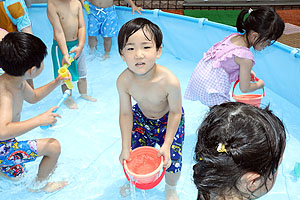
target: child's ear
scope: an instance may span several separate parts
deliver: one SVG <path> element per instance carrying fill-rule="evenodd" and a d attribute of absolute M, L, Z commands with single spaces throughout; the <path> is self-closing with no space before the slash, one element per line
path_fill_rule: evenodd
<path fill-rule="evenodd" d="M 253 44 L 257 39 L 258 39 L 259 35 L 257 32 L 253 31 L 250 33 L 250 37 Z"/>
<path fill-rule="evenodd" d="M 243 175 L 241 179 L 241 183 L 245 183 L 242 185 L 246 185 L 246 188 L 244 189 L 247 189 L 251 191 L 254 191 L 262 185 L 262 180 L 261 176 L 257 173 L 253 172 L 247 172 L 247 173 Z"/>
<path fill-rule="evenodd" d="M 157 55 L 156 58 L 159 59 L 162 53 L 162 47 L 161 45 L 157 51 Z"/>
<path fill-rule="evenodd" d="M 126 62 L 126 60 L 123 54 L 120 54 L 121 57 L 124 62 Z"/>
<path fill-rule="evenodd" d="M 33 76 L 33 75 L 36 71 L 38 69 L 34 66 L 32 67 L 25 72 L 28 73 L 29 76 Z"/>

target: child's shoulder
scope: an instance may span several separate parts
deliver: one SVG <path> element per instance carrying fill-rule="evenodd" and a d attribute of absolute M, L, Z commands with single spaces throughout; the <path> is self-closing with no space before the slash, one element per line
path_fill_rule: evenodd
<path fill-rule="evenodd" d="M 161 65 L 157 65 L 157 74 L 161 79 L 163 82 L 171 84 L 179 84 L 179 81 L 175 74 L 169 69 L 168 68 Z"/>
<path fill-rule="evenodd" d="M 157 64 L 157 69 L 158 73 L 162 75 L 163 76 L 172 77 L 176 77 L 175 75 L 171 70 L 164 66 L 160 65 Z"/>

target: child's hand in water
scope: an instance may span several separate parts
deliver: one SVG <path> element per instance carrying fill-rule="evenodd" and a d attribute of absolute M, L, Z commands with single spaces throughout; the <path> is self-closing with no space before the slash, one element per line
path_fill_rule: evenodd
<path fill-rule="evenodd" d="M 59 114 L 55 113 L 53 113 L 54 110 L 58 108 L 58 106 L 55 106 L 51 108 L 47 111 L 39 115 L 40 126 L 46 126 L 50 124 L 51 125 L 55 124 L 57 121 L 56 117 L 62 118 L 61 117 Z"/>
<path fill-rule="evenodd" d="M 171 163 L 170 154 L 170 147 L 169 147 L 166 145 L 162 145 L 162 147 L 160 148 L 158 152 L 158 156 L 160 157 L 161 155 L 164 156 L 164 163 L 163 167 L 167 168 L 166 169 L 170 167 Z"/>

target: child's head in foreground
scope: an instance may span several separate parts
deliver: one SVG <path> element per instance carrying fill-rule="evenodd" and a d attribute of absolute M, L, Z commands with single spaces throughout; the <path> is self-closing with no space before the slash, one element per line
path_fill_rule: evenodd
<path fill-rule="evenodd" d="M 148 41 L 153 41 L 157 51 L 161 46 L 162 44 L 163 35 L 159 27 L 155 24 L 145 18 L 135 18 L 125 23 L 121 28 L 118 35 L 118 46 L 120 55 L 123 55 L 123 52 L 122 52 L 125 47 L 127 43 L 129 38 L 135 33 L 140 30 L 142 30 L 144 34 L 144 35 Z"/>
<path fill-rule="evenodd" d="M 11 32 L 4 37 L 0 43 L 0 65 L 5 72 L 10 75 L 15 76 L 23 76 L 26 72 L 28 70 L 34 67 L 38 70 L 42 65 L 43 60 L 47 54 L 47 49 L 46 45 L 42 42 L 43 41 L 34 35 L 22 32 Z"/>
<path fill-rule="evenodd" d="M 221 199 L 230 199 L 234 198 L 241 199 L 255 199 L 267 193 L 272 187 L 275 182 L 278 167 L 281 161 L 285 147 L 286 137 L 284 125 L 279 118 L 275 116 L 269 108 L 262 109 L 245 104 L 236 102 L 230 102 L 212 107 L 204 120 L 198 130 L 198 136 L 194 158 L 196 163 L 193 167 L 194 172 L 193 176 L 194 182 L 198 190 L 198 200 Z"/>
<path fill-rule="evenodd" d="M 247 10 L 246 9 L 242 10 L 238 16 L 237 20 L 236 25 L 238 32 L 247 34 L 246 35 L 247 42 L 250 48 L 252 45 L 255 49 L 260 50 L 268 46 L 277 40 L 283 33 L 285 25 L 283 21 L 280 17 L 272 7 L 264 6 L 266 7 L 260 7 L 254 10 L 251 9 Z M 258 47 L 259 44 L 262 47 Z M 254 35 L 250 33 L 255 33 Z M 246 18 L 245 16 L 248 14 Z"/>

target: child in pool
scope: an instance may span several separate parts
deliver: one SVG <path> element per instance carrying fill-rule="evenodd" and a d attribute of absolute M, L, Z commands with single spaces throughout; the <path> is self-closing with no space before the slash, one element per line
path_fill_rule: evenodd
<path fill-rule="evenodd" d="M 71 66 L 68 68 L 72 75 L 72 81 L 78 81 L 77 86 L 82 98 L 86 100 L 94 102 L 98 100 L 87 95 L 87 80 L 86 78 L 87 74 L 84 51 L 82 51 L 84 47 L 85 39 L 85 33 L 86 33 L 83 14 L 81 4 L 78 0 L 49 0 L 47 4 L 47 13 L 49 20 L 53 27 L 54 33 L 54 39 L 52 47 L 52 58 L 54 70 L 54 76 L 57 77 L 58 75 L 58 69 L 65 63 L 70 64 L 69 59 L 69 52 L 72 47 L 77 46 L 76 48 L 71 51 L 76 53 L 74 62 L 72 62 Z M 78 107 L 71 95 L 70 95 L 64 103 L 71 109 L 77 109 Z M 62 87 L 63 94 L 67 90 L 67 86 L 64 84 Z"/>
<path fill-rule="evenodd" d="M 61 115 L 51 112 L 58 107 L 56 105 L 47 111 L 35 117 L 24 121 L 20 121 L 23 102 L 24 100 L 32 104 L 37 102 L 42 99 L 62 83 L 63 79 L 60 75 L 54 80 L 47 84 L 37 89 L 32 89 L 29 85 L 26 80 L 35 78 L 41 73 L 44 67 L 43 60 L 47 53 L 47 47 L 40 39 L 30 34 L 21 32 L 11 32 L 6 35 L 0 43 L 0 64 L 5 72 L 0 78 L 0 165 L 1 175 L 13 179 L 22 175 L 25 171 L 25 167 L 24 163 L 34 161 L 38 157 L 43 157 L 39 166 L 37 177 L 37 182 L 45 181 L 53 171 L 55 167 L 60 154 L 60 144 L 56 139 L 50 138 L 22 141 L 17 141 L 15 138 L 26 133 L 31 130 L 39 126 L 53 124 L 58 120 L 55 118 Z M 68 183 L 62 180 L 61 182 L 49 182 L 41 189 L 47 192 L 52 192 L 60 189 Z"/>
<path fill-rule="evenodd" d="M 128 160 L 131 150 L 141 146 L 155 146 L 157 143 L 160 147 L 158 156 L 163 155 L 165 159 L 163 167 L 167 168 L 165 177 L 166 183 L 166 199 L 171 199 L 175 200 L 179 198 L 176 191 L 176 185 L 180 177 L 182 164 L 182 147 L 184 139 L 184 114 L 182 106 L 180 83 L 174 74 L 166 68 L 160 65 L 156 64 L 156 59 L 160 58 L 162 50 L 162 33 L 159 27 L 148 20 L 144 18 L 136 18 L 124 24 L 120 30 L 118 37 L 119 52 L 123 60 L 129 66 L 118 76 L 117 85 L 120 102 L 120 113 L 119 118 L 122 137 L 122 151 L 119 158 L 122 164 L 124 160 Z M 138 103 L 132 106 L 131 97 Z M 122 193 L 124 188 L 120 188 Z"/>
<path fill-rule="evenodd" d="M 208 50 L 195 68 L 187 87 L 185 94 L 185 98 L 189 100 L 197 100 L 206 105 L 211 106 L 231 101 L 229 94 L 231 87 L 231 83 L 239 79 L 241 91 L 245 93 L 254 91 L 263 87 L 264 87 L 264 81 L 260 80 L 254 83 L 249 82 L 255 79 L 256 75 L 252 70 L 254 63 L 254 56 L 250 50 L 252 46 L 255 50 L 260 51 L 274 42 L 281 36 L 284 30 L 284 23 L 280 17 L 272 7 L 260 7 L 254 11 L 250 10 L 242 10 L 238 16 L 236 25 L 238 32 L 243 33 L 244 34 L 235 33 L 228 36 Z M 249 16 L 245 18 L 245 17 L 249 12 Z"/>
<path fill-rule="evenodd" d="M 100 35 L 103 37 L 104 43 L 104 47 L 105 53 L 102 60 L 109 58 L 109 54 L 111 49 L 112 43 L 112 37 L 117 36 L 118 32 L 118 19 L 117 14 L 115 8 L 113 4 L 113 0 L 88 0 L 91 14 L 88 15 L 88 43 L 90 47 L 90 53 L 93 53 L 97 45 L 97 36 Z M 134 4 L 133 0 L 126 0 L 126 2 L 130 4 L 132 9 L 132 15 L 135 11 L 141 14 L 142 8 L 138 7 Z M 83 6 L 85 1 L 86 0 L 80 0 Z"/>
<path fill-rule="evenodd" d="M 220 105 L 216 105 L 211 108 L 198 130 L 198 136 L 194 158 L 196 163 L 193 167 L 194 174 L 193 175 L 194 182 L 198 190 L 198 196 L 197 200 L 224 199 L 255 199 L 260 197 L 270 191 L 275 182 L 277 174 L 277 169 L 281 162 L 286 143 L 286 135 L 284 126 L 280 119 L 271 112 L 268 107 L 262 109 L 245 104 L 236 102 L 228 102 Z"/>

